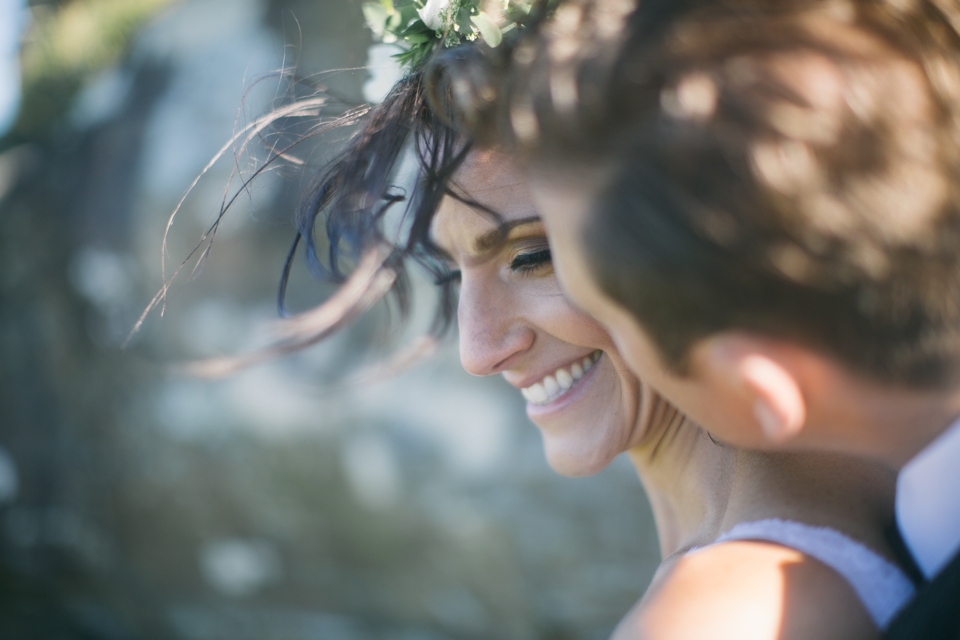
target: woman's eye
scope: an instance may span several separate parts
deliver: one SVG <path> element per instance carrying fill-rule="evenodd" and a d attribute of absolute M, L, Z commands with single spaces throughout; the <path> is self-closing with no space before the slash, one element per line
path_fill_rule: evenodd
<path fill-rule="evenodd" d="M 550 248 L 544 248 L 520 254 L 514 257 L 510 265 L 510 269 L 514 272 L 520 274 L 524 274 L 533 272 L 551 263 L 552 260 Z"/>

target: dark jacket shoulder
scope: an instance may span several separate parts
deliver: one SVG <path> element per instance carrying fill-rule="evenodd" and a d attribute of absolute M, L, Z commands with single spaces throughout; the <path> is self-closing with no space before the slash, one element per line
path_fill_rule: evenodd
<path fill-rule="evenodd" d="M 893 621 L 883 637 L 887 640 L 960 640 L 960 552 L 950 562 L 944 570 L 931 581 L 921 586 L 916 596 Z"/>

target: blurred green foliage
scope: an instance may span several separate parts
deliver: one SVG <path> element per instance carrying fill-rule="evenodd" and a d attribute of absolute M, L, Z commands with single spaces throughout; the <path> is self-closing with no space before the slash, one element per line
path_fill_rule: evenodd
<path fill-rule="evenodd" d="M 53 133 L 55 123 L 68 111 L 72 99 L 87 78 L 116 62 L 127 48 L 130 40 L 140 26 L 165 7 L 173 4 L 178 0 L 73 0 L 53 3 L 35 3 L 31 6 L 32 20 L 24 41 L 21 55 L 23 76 L 23 101 L 18 120 L 9 136 L 11 143 L 29 140 L 41 140 Z"/>

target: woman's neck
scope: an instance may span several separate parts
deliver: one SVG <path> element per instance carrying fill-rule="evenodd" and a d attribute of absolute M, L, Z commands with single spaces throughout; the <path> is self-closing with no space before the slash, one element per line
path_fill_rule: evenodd
<path fill-rule="evenodd" d="M 837 529 L 882 552 L 887 549 L 881 532 L 892 519 L 892 500 L 895 478 L 892 471 L 874 463 L 835 455 L 791 453 L 781 454 L 747 451 L 717 443 L 695 424 L 678 416 L 661 419 L 649 439 L 628 452 L 649 497 L 664 559 L 712 542 L 721 534 L 739 523 L 772 518 L 788 519 Z"/>
<path fill-rule="evenodd" d="M 767 453 L 740 450 L 738 454 L 737 471 L 734 476 L 720 531 L 727 531 L 738 523 L 773 518 L 797 521 L 838 530 L 883 553 L 889 549 L 883 535 L 886 527 L 893 522 L 893 502 L 896 478 L 895 471 L 876 462 L 839 455 L 814 453 Z"/>
<path fill-rule="evenodd" d="M 651 504 L 663 559 L 684 552 L 692 547 L 707 544 L 717 536 L 726 516 L 728 502 L 735 477 L 737 450 L 715 443 L 700 427 L 675 412 L 660 420 L 651 431 L 651 438 L 628 451 Z"/>

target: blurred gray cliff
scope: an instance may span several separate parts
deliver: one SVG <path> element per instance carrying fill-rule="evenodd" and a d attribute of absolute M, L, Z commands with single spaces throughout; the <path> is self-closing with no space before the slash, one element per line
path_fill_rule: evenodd
<path fill-rule="evenodd" d="M 432 358 L 400 375 L 343 385 L 418 331 L 429 315 L 429 285 L 416 285 L 424 304 L 400 337 L 384 339 L 384 310 L 310 351 L 214 382 L 185 377 L 176 363 L 253 349 L 268 337 L 280 269 L 293 233 L 292 214 L 307 179 L 351 132 L 334 130 L 302 153 L 306 168 L 264 173 L 227 217 L 201 273 L 176 281 L 162 316 L 156 311 L 126 349 L 120 345 L 162 281 L 160 245 L 167 217 L 208 160 L 239 128 L 300 87 L 324 87 L 332 111 L 359 104 L 389 84 L 389 54 L 371 45 L 357 0 L 0 0 L 0 39 L 22 44 L 19 52 L 0 41 L 0 93 L 11 115 L 0 129 L 0 639 L 279 639 L 604 638 L 643 591 L 657 562 L 655 535 L 639 482 L 624 459 L 594 478 L 562 479 L 546 466 L 537 430 L 526 420 L 520 395 L 501 380 L 471 378 L 457 364 L 455 336 Z M 180 263 L 215 217 L 231 175 L 250 176 L 257 159 L 228 155 L 199 182 L 173 225 L 166 261 L 167 274 Z M 306 309 L 332 292 L 301 269 L 292 275 L 291 306 Z M 300 85 L 269 75 L 281 68 L 295 69 Z"/>

